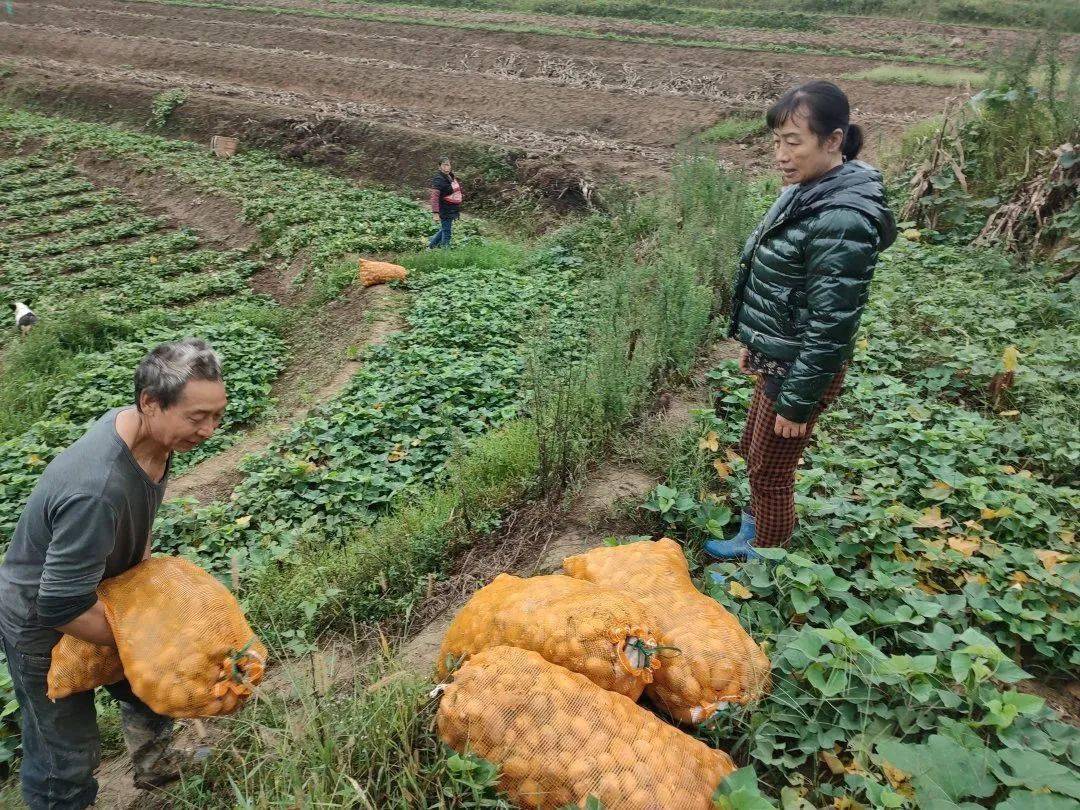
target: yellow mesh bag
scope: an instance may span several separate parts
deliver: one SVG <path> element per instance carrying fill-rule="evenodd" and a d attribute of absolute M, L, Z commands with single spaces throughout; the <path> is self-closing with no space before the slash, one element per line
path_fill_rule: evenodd
<path fill-rule="evenodd" d="M 436 717 L 441 739 L 459 752 L 472 752 L 500 766 L 500 786 L 517 806 L 546 809 L 581 803 L 593 795 L 611 810 L 707 810 L 717 785 L 735 769 L 729 757 L 669 725 L 624 696 L 602 689 L 583 676 L 548 662 L 535 652 L 500 645 L 478 653 L 456 673 L 444 692 Z"/>
<path fill-rule="evenodd" d="M 757 699 L 768 689 L 770 662 L 733 615 L 694 586 L 682 548 L 674 540 L 666 539 L 600 548 L 564 559 L 563 568 L 567 574 L 628 593 L 645 605 L 656 621 L 662 644 L 678 650 L 661 653 L 661 666 L 646 693 L 675 720 L 685 723 L 702 723 L 730 703 L 746 703 Z"/>
<path fill-rule="evenodd" d="M 406 268 L 395 264 L 364 259 L 359 260 L 359 276 L 361 283 L 365 287 L 397 280 L 404 280 L 407 276 Z"/>
<path fill-rule="evenodd" d="M 120 575 L 103 581 L 97 590 L 115 638 L 123 670 L 134 693 L 158 714 L 176 717 L 198 717 L 231 713 L 251 695 L 254 687 L 262 680 L 267 650 L 253 634 L 236 599 L 220 582 L 194 564 L 177 557 L 153 557 Z M 72 639 L 54 647 L 49 679 L 70 685 L 75 681 L 70 674 L 81 666 L 78 659 L 91 644 Z M 88 682 L 80 692 L 103 684 Z"/>
<path fill-rule="evenodd" d="M 124 678 L 123 667 L 116 649 L 87 643 L 64 634 L 52 651 L 52 661 L 47 680 L 47 696 L 54 701 L 90 689 L 119 682 Z"/>
<path fill-rule="evenodd" d="M 550 662 L 584 675 L 599 686 L 637 700 L 659 664 L 651 620 L 642 604 L 618 591 L 561 575 L 541 576 L 525 579 L 501 573 L 488 585 L 478 591 L 457 614 L 445 636 L 439 656 L 439 677 L 445 679 L 449 667 L 490 646 L 507 645 L 537 652 Z"/>

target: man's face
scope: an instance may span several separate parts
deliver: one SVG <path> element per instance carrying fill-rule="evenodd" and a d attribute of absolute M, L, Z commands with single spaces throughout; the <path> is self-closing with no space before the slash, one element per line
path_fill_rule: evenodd
<path fill-rule="evenodd" d="M 177 402 L 164 410 L 157 401 L 144 399 L 140 405 L 150 433 L 156 440 L 174 452 L 185 452 L 193 449 L 212 436 L 222 419 L 227 403 L 226 389 L 221 381 L 192 380 L 185 385 Z"/>

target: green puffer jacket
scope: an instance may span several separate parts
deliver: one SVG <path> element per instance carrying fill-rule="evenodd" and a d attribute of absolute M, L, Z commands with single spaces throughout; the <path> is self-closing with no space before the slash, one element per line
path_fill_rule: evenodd
<path fill-rule="evenodd" d="M 881 173 L 865 163 L 850 160 L 810 183 L 789 187 L 779 197 L 745 244 L 734 288 L 729 336 L 769 357 L 793 363 L 776 399 L 775 413 L 797 423 L 806 422 L 835 374 L 851 356 L 878 254 L 896 240 L 896 224 L 887 203 Z"/>

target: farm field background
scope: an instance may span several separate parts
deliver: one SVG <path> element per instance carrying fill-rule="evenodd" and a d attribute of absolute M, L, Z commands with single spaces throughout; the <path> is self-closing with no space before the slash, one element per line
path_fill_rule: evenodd
<path fill-rule="evenodd" d="M 1053 250 L 1017 252 L 971 242 L 986 217 L 1048 153 L 1033 150 L 1080 137 L 1075 75 L 1080 24 L 1069 4 L 962 2 L 754 5 L 494 0 L 393 3 L 340 0 L 45 0 L 0 10 L 0 299 L 30 301 L 43 320 L 27 339 L 0 331 L 0 529 L 8 534 L 44 465 L 104 410 L 128 402 L 132 366 L 158 341 L 196 333 L 214 343 L 225 363 L 231 403 L 219 435 L 179 462 L 154 533 L 158 550 L 191 557 L 233 587 L 278 662 L 259 698 L 237 717 L 185 729 L 185 741 L 208 740 L 217 755 L 175 789 L 150 795 L 132 791 L 113 703 L 100 705 L 106 752 L 101 807 L 509 807 L 490 764 L 442 748 L 434 733 L 430 664 L 449 615 L 499 570 L 528 574 L 556 569 L 562 556 L 603 543 L 669 535 L 683 542 L 699 585 L 735 613 L 773 659 L 773 694 L 695 731 L 745 768 L 716 798 L 720 809 L 900 807 L 1065 810 L 1080 803 L 1080 562 L 1075 543 L 1080 453 L 1075 197 L 1048 220 Z M 904 223 L 904 238 L 882 257 L 845 396 L 826 416 L 797 476 L 800 525 L 791 548 L 762 563 L 722 567 L 729 584 L 707 587 L 700 543 L 731 528 L 747 495 L 743 463 L 730 456 L 750 392 L 723 335 L 730 278 L 744 238 L 778 191 L 760 118 L 768 100 L 811 76 L 840 82 L 869 136 L 869 160 L 886 162 L 896 210 L 941 127 L 941 112 L 989 86 L 991 104 L 955 135 L 967 149 Z M 453 154 L 473 203 L 452 251 L 422 252 L 431 217 L 419 203 L 435 156 Z M 0 677 L 0 760 L 10 772 L 0 802 L 17 807 L 18 730 L 7 676 Z M 355 279 L 359 255 L 405 263 L 406 283 L 363 290 Z M 205 148 L 213 133 L 240 136 L 241 152 L 224 161 Z M 1024 81 L 1054 98 L 1024 107 Z M 1047 10 L 1059 14 L 1053 38 L 1038 33 Z M 994 387 L 1005 370 L 1016 380 L 1004 393 Z"/>
<path fill-rule="evenodd" d="M 809 77 L 842 78 L 859 118 L 871 131 L 870 157 L 908 126 L 940 112 L 946 97 L 980 79 L 993 57 L 1021 42 L 1024 31 L 908 19 L 900 29 L 895 20 L 775 11 L 700 10 L 702 24 L 679 23 L 679 14 L 696 23 L 695 8 L 657 4 L 496 3 L 481 5 L 233 0 L 227 3 L 198 0 L 51 0 L 24 4 L 0 22 L 0 50 L 14 74 L 6 80 L 12 93 L 101 120 L 142 120 L 150 97 L 165 91 L 184 91 L 188 101 L 176 110 L 169 129 L 201 137 L 224 121 L 253 140 L 271 140 L 294 155 L 340 163 L 360 174 L 376 166 L 383 176 L 422 182 L 427 167 L 420 151 L 462 137 L 493 147 L 492 165 L 471 172 L 489 174 L 509 161 L 512 176 L 558 186 L 552 165 L 561 168 L 562 180 L 663 176 L 679 143 L 729 117 L 753 114 L 780 90 Z M 768 158 L 759 139 L 715 144 L 719 157 L 744 165 L 764 165 Z M 1080 38 L 1065 31 L 1061 47 L 1066 59 L 1076 53 Z M 354 142 L 350 125 L 362 121 L 368 148 Z M 319 121 L 291 130 L 314 115 Z M 546 164 L 538 179 L 537 158 Z"/>

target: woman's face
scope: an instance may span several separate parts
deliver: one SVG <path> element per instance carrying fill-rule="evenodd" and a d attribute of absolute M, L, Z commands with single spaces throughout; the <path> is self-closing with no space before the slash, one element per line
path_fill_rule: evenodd
<path fill-rule="evenodd" d="M 785 185 L 804 183 L 815 179 L 842 162 L 841 147 L 844 135 L 839 128 L 823 140 L 810 129 L 808 116 L 800 110 L 786 119 L 779 127 L 773 130 L 773 140 L 775 160 Z"/>
<path fill-rule="evenodd" d="M 444 173 L 449 174 L 451 171 L 451 164 L 449 161 L 445 161 L 440 164 L 440 170 Z"/>

